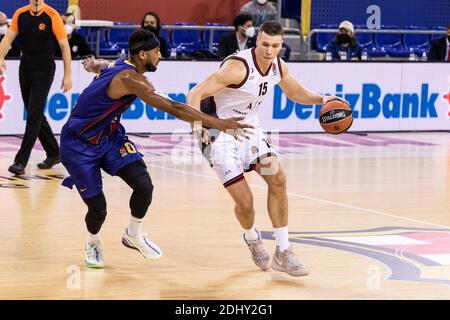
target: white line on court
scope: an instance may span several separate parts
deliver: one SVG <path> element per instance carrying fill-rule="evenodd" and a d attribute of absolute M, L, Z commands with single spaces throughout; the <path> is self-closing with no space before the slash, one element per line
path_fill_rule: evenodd
<path fill-rule="evenodd" d="M 450 227 L 445 225 L 435 224 L 430 222 L 414 219 L 413 219 L 398 215 L 386 213 L 381 211 L 369 209 L 338 202 L 322 199 L 305 195 L 289 192 L 287 192 L 288 196 L 291 196 L 310 200 L 332 205 L 338 206 L 361 211 L 372 214 L 384 216 L 403 220 L 415 223 L 417 223 L 445 229 L 450 229 Z M 181 173 L 188 175 L 196 176 L 214 180 L 219 180 L 216 176 L 200 174 L 190 172 L 183 170 L 175 169 L 157 165 L 149 164 L 150 169 L 153 168 L 159 168 L 165 170 Z M 260 189 L 267 190 L 267 188 L 259 185 L 253 184 L 249 184 L 251 187 Z"/>

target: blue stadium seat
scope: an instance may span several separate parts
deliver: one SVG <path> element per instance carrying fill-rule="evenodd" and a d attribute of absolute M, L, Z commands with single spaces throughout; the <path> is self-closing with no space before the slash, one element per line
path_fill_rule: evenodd
<path fill-rule="evenodd" d="M 325 52 L 327 45 L 331 39 L 332 40 L 336 35 L 336 33 L 332 33 L 326 32 L 328 33 L 318 33 L 317 36 L 317 48 L 316 46 L 317 51 L 321 52 Z"/>
<path fill-rule="evenodd" d="M 110 44 L 117 44 L 117 46 L 121 49 L 128 49 L 128 40 L 129 36 L 133 33 L 134 29 L 110 29 L 109 32 L 109 40 Z M 133 25 L 132 23 L 126 22 L 115 22 L 114 25 Z"/>
<path fill-rule="evenodd" d="M 370 57 L 382 57 L 386 55 L 386 53 L 384 50 L 380 50 L 375 46 L 374 39 L 374 34 L 372 33 L 356 33 L 356 38 L 357 40 L 363 48 L 363 49 L 367 51 L 367 52 Z"/>
<path fill-rule="evenodd" d="M 331 40 L 336 36 L 336 32 L 327 32 L 325 33 L 317 33 L 313 35 L 312 44 L 313 48 L 320 52 L 325 52 L 327 44 Z M 318 26 L 318 29 L 337 29 L 338 25 L 336 24 L 322 24 Z"/>
<path fill-rule="evenodd" d="M 432 34 L 431 36 L 431 40 L 432 40 L 443 37 L 446 33 L 447 28 L 442 26 L 436 26 L 431 29 L 438 31 L 442 31 L 442 33 L 440 34 Z"/>
<path fill-rule="evenodd" d="M 170 50 L 174 47 L 173 46 L 171 41 L 170 30 L 166 29 L 161 29 L 159 33 L 160 37 L 161 37 L 165 39 L 167 44 L 167 50 L 171 51 Z M 161 24 L 162 27 L 165 24 Z"/>
<path fill-rule="evenodd" d="M 385 52 L 390 56 L 395 57 L 409 57 L 410 51 L 405 49 L 402 42 L 402 34 L 400 33 L 390 34 L 384 33 L 375 34 L 375 44 L 378 51 Z M 398 26 L 382 26 L 381 30 L 388 29 L 398 29 Z"/>
<path fill-rule="evenodd" d="M 100 45 L 100 55 L 109 56 L 111 56 L 118 55 L 121 50 L 121 49 L 118 45 L 114 43 L 110 43 L 109 38 L 109 28 L 100 28 L 100 35 L 99 39 Z M 95 51 L 95 46 L 94 49 Z"/>
<path fill-rule="evenodd" d="M 172 30 L 172 42 L 178 53 L 179 52 L 190 54 L 197 50 L 205 50 L 205 49 L 202 43 L 199 30 Z M 180 26 L 199 26 L 194 23 L 176 23 L 173 25 Z"/>
<path fill-rule="evenodd" d="M 427 52 L 429 48 L 430 44 L 430 36 L 427 34 L 404 34 L 403 41 L 405 49 L 409 51 L 409 52 L 413 51 L 416 54 L 420 56 L 424 53 L 422 52 Z M 406 27 L 406 29 L 415 30 L 424 30 L 427 28 L 421 28 L 413 26 L 408 26 L 410 27 Z"/>
<path fill-rule="evenodd" d="M 213 53 L 216 53 L 218 50 L 218 46 L 220 37 L 225 34 L 229 32 L 225 30 L 221 30 L 219 31 L 214 31 L 213 36 Z M 210 30 L 204 30 L 203 35 L 203 43 L 204 47 L 209 48 Z M 227 24 L 221 23 L 206 23 L 205 26 L 227 26 Z"/>
<path fill-rule="evenodd" d="M 88 33 L 88 32 L 87 28 L 85 28 L 79 27 L 78 29 L 77 27 L 75 31 L 84 38 L 85 38 L 86 41 Z"/>

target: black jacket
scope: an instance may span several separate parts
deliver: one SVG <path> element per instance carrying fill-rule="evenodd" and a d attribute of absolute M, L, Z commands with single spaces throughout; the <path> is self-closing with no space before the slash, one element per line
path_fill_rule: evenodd
<path fill-rule="evenodd" d="M 20 57 L 21 53 L 20 47 L 17 41 L 15 39 L 12 44 L 10 49 L 7 54 L 6 57 Z M 0 41 L 2 40 L 4 36 L 0 36 Z"/>
<path fill-rule="evenodd" d="M 168 58 L 170 54 L 167 49 L 167 43 L 166 39 L 161 36 L 158 34 L 156 34 L 156 36 L 160 43 L 160 50 L 162 57 L 167 58 Z"/>
<path fill-rule="evenodd" d="M 445 61 L 446 57 L 447 49 L 446 36 L 431 41 L 430 48 L 428 55 L 428 59 L 431 61 Z"/>
<path fill-rule="evenodd" d="M 68 39 L 71 52 L 71 57 L 74 58 L 83 58 L 93 54 L 93 53 L 89 46 L 83 37 L 75 31 L 74 31 L 71 36 L 69 40 Z M 61 57 L 62 55 L 60 48 L 57 42 L 55 44 L 55 57 Z"/>
<path fill-rule="evenodd" d="M 239 49 L 239 47 L 235 31 L 232 32 L 224 35 L 219 39 L 218 54 L 221 59 L 223 59 L 232 54 L 236 53 Z M 246 45 L 246 49 L 251 48 L 256 46 L 256 41 L 255 37 L 251 38 L 248 38 Z"/>

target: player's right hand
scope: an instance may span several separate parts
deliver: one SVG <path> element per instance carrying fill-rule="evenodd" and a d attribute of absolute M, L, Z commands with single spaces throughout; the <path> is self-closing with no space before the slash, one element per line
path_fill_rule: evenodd
<path fill-rule="evenodd" d="M 221 119 L 217 119 L 219 120 L 219 124 L 216 128 L 236 138 L 237 140 L 242 142 L 241 138 L 249 139 L 252 132 L 244 129 L 254 129 L 254 126 L 246 124 L 242 124 L 237 121 L 239 121 L 244 119 L 244 117 L 231 117 L 233 118 Z"/>
<path fill-rule="evenodd" d="M 4 61 L 5 60 L 0 60 L 0 75 L 3 75 L 6 70 L 6 65 Z"/>

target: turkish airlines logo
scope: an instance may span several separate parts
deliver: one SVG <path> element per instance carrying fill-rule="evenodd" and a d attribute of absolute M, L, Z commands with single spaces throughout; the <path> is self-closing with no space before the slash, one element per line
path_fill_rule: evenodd
<path fill-rule="evenodd" d="M 447 102 L 448 104 L 448 108 L 449 108 L 447 113 L 447 117 L 450 118 L 450 86 L 449 89 L 448 93 L 444 93 L 442 96 L 443 100 Z M 450 85 L 450 76 L 448 81 L 449 83 Z"/>
<path fill-rule="evenodd" d="M 2 76 L 0 76 L 0 120 L 4 119 L 3 118 L 2 110 L 4 105 L 5 101 L 7 101 L 11 99 L 11 96 L 7 95 L 4 88 L 2 84 L 5 78 Z"/>

